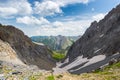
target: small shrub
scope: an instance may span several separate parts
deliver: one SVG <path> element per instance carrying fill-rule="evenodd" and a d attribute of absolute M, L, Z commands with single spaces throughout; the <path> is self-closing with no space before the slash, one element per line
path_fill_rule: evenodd
<path fill-rule="evenodd" d="M 34 76 L 30 76 L 29 79 L 30 80 L 37 80 Z"/>
<path fill-rule="evenodd" d="M 57 78 L 62 78 L 64 76 L 62 75 L 58 75 Z"/>
<path fill-rule="evenodd" d="M 53 75 L 49 76 L 45 79 L 48 80 L 55 80 Z"/>

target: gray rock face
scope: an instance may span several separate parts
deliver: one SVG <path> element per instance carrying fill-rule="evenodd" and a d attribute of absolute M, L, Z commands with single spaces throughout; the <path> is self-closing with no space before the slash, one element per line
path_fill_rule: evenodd
<path fill-rule="evenodd" d="M 84 55 L 82 56 L 90 58 L 92 57 L 100 54 L 111 55 L 117 52 L 120 52 L 120 5 L 118 6 L 111 11 L 109 12 L 107 16 L 105 16 L 105 18 L 98 23 L 96 21 L 92 23 L 90 27 L 88 28 L 83 36 L 72 45 L 68 52 L 67 56 L 69 56 L 70 61 L 74 60 L 77 56 Z"/>
<path fill-rule="evenodd" d="M 119 60 L 120 56 L 120 5 L 117 6 L 117 7 L 113 9 L 106 15 L 104 19 L 103 19 L 99 22 L 94 21 L 91 25 L 86 31 L 84 35 L 71 46 L 67 54 L 66 59 L 69 59 L 69 61 L 66 65 L 64 64 L 63 68 L 70 65 L 74 63 L 75 64 L 79 64 L 81 65 L 77 65 L 70 68 L 72 69 L 69 68 L 69 72 L 78 74 L 86 72 L 90 72 L 92 70 L 99 68 L 104 65 L 108 63 L 114 58 L 117 60 Z M 83 60 L 86 59 L 87 57 L 86 63 L 82 65 L 81 66 Z M 96 56 L 102 55 L 107 56 L 104 58 L 102 57 L 100 58 Z M 93 62 L 100 59 L 102 58 L 104 59 L 96 62 Z M 82 56 L 83 56 L 81 60 L 81 57 L 80 59 L 77 57 Z M 117 56 L 113 56 L 117 54 L 115 53 L 118 53 Z"/>
<path fill-rule="evenodd" d="M 44 46 L 39 45 L 32 43 L 32 42 L 26 35 L 25 36 L 23 32 L 12 26 L 6 26 L 0 25 L 0 40 L 4 41 L 5 42 L 9 43 L 13 50 L 14 49 L 16 53 L 16 54 L 20 59 L 20 60 L 26 64 L 31 65 L 37 65 L 39 68 L 48 70 L 53 69 L 51 68 L 55 66 L 55 63 L 53 59 L 52 61 L 51 54 L 52 54 L 50 50 L 49 50 Z"/>

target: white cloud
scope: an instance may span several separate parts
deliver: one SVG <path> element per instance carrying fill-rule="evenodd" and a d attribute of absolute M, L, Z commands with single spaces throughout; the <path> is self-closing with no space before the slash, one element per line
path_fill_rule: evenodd
<path fill-rule="evenodd" d="M 26 0 L 18 0 L 20 1 L 16 0 L 3 0 L 5 1 L 0 1 L 0 17 L 7 17 L 19 15 L 25 15 L 23 16 L 28 15 L 32 15 L 32 13 L 35 14 L 39 14 L 41 16 L 49 16 L 53 15 L 57 13 L 62 13 L 61 7 L 62 7 L 66 6 L 70 4 L 81 3 L 85 4 L 91 1 L 89 0 L 44 0 L 41 2 L 36 1 L 33 8 L 31 6 L 31 4 Z M 32 9 L 33 9 L 35 10 L 33 11 Z"/>
<path fill-rule="evenodd" d="M 81 3 L 85 4 L 89 2 L 91 0 L 51 0 L 57 2 L 59 5 L 64 6 L 71 4 L 80 3 Z"/>
<path fill-rule="evenodd" d="M 98 21 L 104 18 L 106 14 L 107 13 L 103 14 L 105 13 L 100 13 L 96 15 L 95 15 L 91 18 L 94 18 L 92 19 Z"/>
<path fill-rule="evenodd" d="M 53 27 L 55 28 L 63 26 L 62 22 L 56 21 L 54 22 L 53 23 Z"/>
<path fill-rule="evenodd" d="M 81 3 L 85 4 L 89 2 L 91 0 L 43 0 L 43 2 L 40 2 L 36 1 L 35 3 L 34 10 L 35 14 L 39 14 L 41 16 L 49 16 L 53 15 L 57 13 L 62 13 L 62 11 L 61 7 L 64 7 L 70 4 Z"/>
<path fill-rule="evenodd" d="M 18 0 L 20 1 L 16 0 L 7 0 L 3 1 L 0 1 L 0 16 L 2 17 L 6 17 L 14 15 L 28 15 L 32 13 L 32 8 L 30 3 L 26 0 Z"/>
<path fill-rule="evenodd" d="M 41 3 L 39 2 L 35 2 L 35 6 L 34 10 L 36 11 L 33 11 L 37 14 L 41 15 L 42 16 L 47 16 L 54 15 L 56 13 L 62 13 L 62 10 L 61 10 L 59 5 L 56 3 L 52 1 L 46 1 Z"/>
<path fill-rule="evenodd" d="M 10 7 L 8 8 L 9 7 L 3 8 L 0 7 L 0 15 L 2 16 L 6 16 L 7 14 L 7 16 L 15 14 L 18 12 L 15 8 Z"/>
<path fill-rule="evenodd" d="M 38 25 L 41 26 L 39 25 L 49 24 L 49 21 L 42 17 L 39 19 L 36 18 L 32 16 L 28 17 L 30 16 L 23 16 L 25 17 L 20 17 L 16 19 L 17 24 L 18 23 L 22 23 L 28 25 Z"/>
<path fill-rule="evenodd" d="M 79 35 L 83 34 L 87 27 L 90 25 L 91 21 L 92 20 L 80 20 L 76 21 L 72 21 L 64 22 L 57 21 L 50 24 L 52 25 L 43 25 L 37 28 L 39 29 L 36 30 L 36 34 L 39 35 L 50 35 L 48 36 L 53 35 L 64 35 L 68 36 L 71 35 L 71 36 L 75 35 Z M 52 26 L 54 25 L 58 26 L 56 27 Z"/>
<path fill-rule="evenodd" d="M 27 15 L 38 14 L 42 17 L 45 16 L 49 16 L 53 15 L 57 13 L 62 13 L 62 11 L 61 7 L 64 7 L 70 4 L 80 3 L 84 3 L 85 4 L 89 2 L 91 0 L 44 0 L 41 2 L 36 1 L 33 8 L 32 6 L 31 8 L 31 4 L 26 0 L 18 0 L 20 1 L 16 0 L 3 0 L 5 1 L 0 1 L 0 17 L 4 17 L 2 18 L 7 17 L 14 16 L 14 17 L 18 15 L 26 16 Z"/>
<path fill-rule="evenodd" d="M 95 20 L 99 21 L 100 20 L 106 15 L 102 13 L 99 13 L 93 16 L 88 16 L 87 18 L 79 19 L 75 20 L 75 16 L 71 18 L 69 19 L 71 20 L 67 19 L 66 21 L 56 21 L 52 23 L 51 23 L 48 25 L 43 25 L 38 27 L 35 34 L 38 35 L 49 35 L 47 36 L 54 35 L 64 35 L 68 36 L 72 35 L 70 36 L 79 35 L 85 34 L 84 33 L 89 26 L 90 26 L 91 22 L 93 22 Z"/>

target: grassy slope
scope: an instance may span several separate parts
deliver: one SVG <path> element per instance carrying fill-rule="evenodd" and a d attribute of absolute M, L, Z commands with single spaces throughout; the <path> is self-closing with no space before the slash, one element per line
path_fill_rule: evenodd
<path fill-rule="evenodd" d="M 4 69 L 0 69 L 0 73 L 4 73 L 9 80 L 14 80 L 17 76 L 17 80 L 24 80 L 26 76 L 27 77 L 29 78 L 27 79 L 32 80 L 120 80 L 120 62 L 119 62 L 117 63 L 116 63 L 112 65 L 106 67 L 102 70 L 97 70 L 94 72 L 90 73 L 86 73 L 79 75 L 75 75 L 67 73 L 56 75 L 53 76 L 51 72 L 43 73 L 38 72 L 32 73 L 28 71 L 28 70 L 23 73 L 20 75 L 12 75 L 8 77 L 7 74 L 13 70 L 10 70 L 5 67 L 2 68 Z M 28 74 L 32 74 L 30 75 L 28 76 Z"/>
<path fill-rule="evenodd" d="M 65 54 L 64 53 L 60 53 L 56 51 L 53 51 L 52 57 L 56 60 L 59 61 L 63 59 L 64 57 L 65 59 Z"/>
<path fill-rule="evenodd" d="M 61 78 L 57 78 L 56 76 L 56 80 L 120 80 L 120 62 L 116 63 L 112 65 L 106 67 L 102 70 L 96 70 L 95 72 L 91 73 L 86 73 L 79 75 L 74 75 L 66 73 L 67 74 L 63 74 Z"/>

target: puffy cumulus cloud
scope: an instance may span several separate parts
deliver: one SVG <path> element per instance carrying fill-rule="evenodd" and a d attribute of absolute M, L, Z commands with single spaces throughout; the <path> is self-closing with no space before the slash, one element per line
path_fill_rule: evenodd
<path fill-rule="evenodd" d="M 62 22 L 56 21 L 54 22 L 52 23 L 54 24 L 52 24 L 54 28 L 57 28 L 63 26 Z"/>
<path fill-rule="evenodd" d="M 42 25 L 38 27 L 35 34 L 38 35 L 49 35 L 47 36 L 54 35 L 64 35 L 69 36 L 82 35 L 90 25 L 92 21 L 93 22 L 95 20 L 99 21 L 100 20 L 103 18 L 104 18 L 105 14 L 103 13 L 98 13 L 98 14 L 91 16 L 89 16 L 86 18 L 75 20 L 75 16 L 70 18 L 70 20 L 68 19 L 65 20 L 67 21 L 56 21 L 52 23 L 51 23 L 48 25 Z"/>
<path fill-rule="evenodd" d="M 62 6 L 65 6 L 70 4 L 81 3 L 86 4 L 91 0 L 50 0 L 55 2 Z"/>
<path fill-rule="evenodd" d="M 3 17 L 15 14 L 18 12 L 17 9 L 11 7 L 7 7 L 1 8 L 0 6 L 0 16 L 5 16 Z"/>
<path fill-rule="evenodd" d="M 79 35 L 83 34 L 87 27 L 90 25 L 91 21 L 92 20 L 81 20 L 77 21 L 73 21 L 63 22 L 58 21 L 54 22 L 50 25 L 43 25 L 40 27 L 38 27 L 37 31 L 36 29 L 36 34 L 39 35 L 49 35 L 47 36 L 54 35 L 64 35 L 68 36 Z M 53 27 L 53 25 L 56 25 L 58 27 Z"/>
<path fill-rule="evenodd" d="M 5 1 L 1 0 L 0 3 L 0 16 L 3 17 L 8 17 L 14 15 L 14 16 L 17 15 L 28 15 L 32 13 L 32 8 L 30 3 L 26 0 L 18 0 L 20 1 L 16 0 L 3 0 Z"/>
<path fill-rule="evenodd" d="M 53 15 L 57 13 L 62 13 L 62 11 L 61 7 L 64 7 L 70 4 L 80 3 L 84 3 L 85 4 L 89 2 L 91 0 L 42 0 L 42 2 L 35 1 L 33 6 L 35 7 L 31 7 L 31 4 L 27 1 L 29 0 L 18 0 L 20 1 L 16 0 L 0 0 L 0 17 L 6 17 L 10 16 L 14 15 L 12 16 L 19 15 L 30 15 L 31 13 L 31 16 L 33 11 L 33 14 L 39 14 L 41 16 L 49 16 Z"/>
<path fill-rule="evenodd" d="M 38 14 L 42 16 L 48 16 L 53 15 L 57 13 L 62 13 L 62 11 L 61 7 L 64 7 L 70 4 L 81 3 L 85 4 L 89 2 L 91 0 L 44 0 L 41 2 L 36 1 L 35 3 L 34 10 L 35 14 Z"/>
<path fill-rule="evenodd" d="M 18 23 L 22 23 L 28 25 L 40 25 L 38 26 L 42 25 L 49 24 L 49 21 L 46 19 L 42 17 L 39 19 L 35 18 L 37 17 L 29 16 L 23 16 L 25 17 L 20 17 L 16 19 L 17 24 Z"/>
<path fill-rule="evenodd" d="M 42 2 L 35 2 L 34 12 L 37 14 L 41 15 L 42 16 L 47 16 L 54 15 L 56 13 L 62 13 L 62 10 L 61 10 L 59 5 L 55 2 L 51 1 L 43 1 L 45 2 L 40 3 Z"/>

